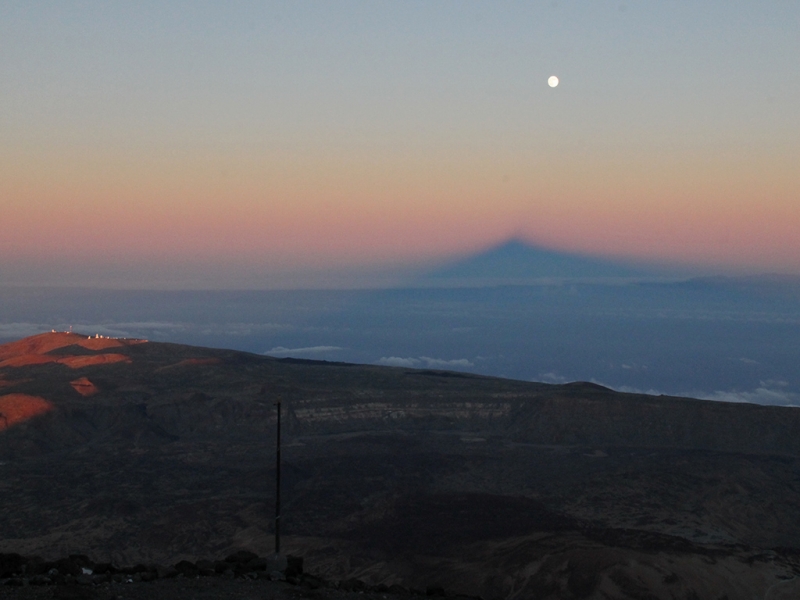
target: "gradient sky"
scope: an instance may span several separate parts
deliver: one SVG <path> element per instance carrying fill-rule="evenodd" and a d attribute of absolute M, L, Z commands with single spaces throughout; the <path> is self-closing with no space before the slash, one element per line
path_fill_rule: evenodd
<path fill-rule="evenodd" d="M 58 283 L 166 287 L 265 287 L 343 283 L 335 274 L 397 270 L 480 249 L 514 236 L 557 249 L 690 265 L 711 271 L 800 273 L 800 7 L 795 0 L 767 2 L 303 2 L 48 2 L 4 0 L 0 9 L 0 283 Z M 546 82 L 553 73 L 562 81 L 554 90 Z"/>

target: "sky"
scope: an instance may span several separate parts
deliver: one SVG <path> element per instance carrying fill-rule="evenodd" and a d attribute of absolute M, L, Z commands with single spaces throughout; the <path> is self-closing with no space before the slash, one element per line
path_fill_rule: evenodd
<path fill-rule="evenodd" d="M 769 2 L 413 2 L 58 2 L 3 0 L 0 13 L 0 283 L 97 285 L 114 287 L 257 288 L 349 285 L 357 281 L 379 282 L 516 237 L 556 250 L 696 267 L 712 272 L 800 274 L 800 35 L 800 4 L 793 0 Z M 551 74 L 561 79 L 556 89 L 546 85 Z"/>

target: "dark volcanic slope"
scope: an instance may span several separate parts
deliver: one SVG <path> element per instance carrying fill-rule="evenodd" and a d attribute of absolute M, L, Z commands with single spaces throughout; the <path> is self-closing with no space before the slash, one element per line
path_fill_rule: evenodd
<path fill-rule="evenodd" d="M 357 576 L 372 581 L 420 586 L 437 581 L 449 588 L 487 596 L 653 598 L 743 598 L 800 594 L 794 570 L 800 541 L 800 410 L 617 393 L 588 383 L 555 386 L 441 372 L 269 358 L 230 351 L 55 333 L 32 337 L 0 348 L 0 550 L 55 556 L 77 551 L 126 563 L 217 556 L 242 547 L 264 554 L 270 549 L 276 398 L 283 401 L 285 421 L 285 530 L 289 551 L 305 554 L 308 567 L 330 578 Z"/>

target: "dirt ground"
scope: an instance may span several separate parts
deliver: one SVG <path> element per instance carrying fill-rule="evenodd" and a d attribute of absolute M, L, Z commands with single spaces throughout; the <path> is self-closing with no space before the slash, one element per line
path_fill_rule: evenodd
<path fill-rule="evenodd" d="M 149 582 L 119 583 L 109 583 L 96 586 L 29 586 L 20 587 L 0 585 L 0 599 L 17 600 L 162 600 L 292 600 L 304 598 L 315 600 L 340 599 L 381 600 L 402 597 L 396 594 L 363 592 L 349 592 L 327 588 L 312 589 L 306 586 L 262 580 L 211 578 L 185 579 L 179 578 Z M 408 595 L 404 597 L 423 597 Z"/>

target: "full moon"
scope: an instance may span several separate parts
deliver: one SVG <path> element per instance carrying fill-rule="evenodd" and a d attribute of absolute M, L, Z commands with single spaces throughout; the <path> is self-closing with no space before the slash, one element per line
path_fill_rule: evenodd
<path fill-rule="evenodd" d="M 548 85 L 552 88 L 558 87 L 559 81 L 558 77 L 554 76 L 550 76 L 548 79 Z"/>

